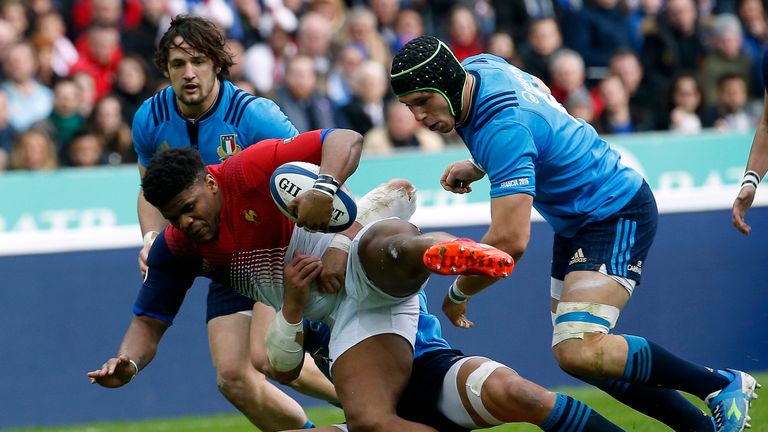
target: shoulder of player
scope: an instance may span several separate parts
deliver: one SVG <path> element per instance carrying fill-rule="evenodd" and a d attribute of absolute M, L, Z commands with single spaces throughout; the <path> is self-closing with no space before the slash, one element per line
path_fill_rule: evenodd
<path fill-rule="evenodd" d="M 134 124 L 137 124 L 144 129 L 156 127 L 170 120 L 174 109 L 173 104 L 173 99 L 168 94 L 173 91 L 169 86 L 148 98 L 141 104 L 134 117 Z"/>
<path fill-rule="evenodd" d="M 222 103 L 219 109 L 223 121 L 237 127 L 244 124 L 250 124 L 255 121 L 262 122 L 266 122 L 270 121 L 269 116 L 277 106 L 273 101 L 262 97 L 252 95 L 237 87 L 229 81 L 223 81 L 224 97 L 226 103 Z M 249 119 L 246 123 L 243 123 L 243 118 Z"/>

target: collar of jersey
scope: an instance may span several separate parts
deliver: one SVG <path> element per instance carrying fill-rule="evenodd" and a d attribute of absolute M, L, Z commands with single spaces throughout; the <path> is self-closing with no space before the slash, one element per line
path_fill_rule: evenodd
<path fill-rule="evenodd" d="M 216 99 L 214 103 L 203 115 L 196 119 L 189 119 L 184 116 L 180 110 L 178 104 L 176 103 L 176 99 L 175 95 L 171 89 L 173 106 L 175 111 L 183 121 L 198 123 L 209 117 L 215 113 L 223 97 L 225 90 L 225 83 L 229 82 L 223 79 L 220 83 L 220 87 L 219 92 Z"/>
<path fill-rule="evenodd" d="M 475 103 L 480 86 L 481 82 L 480 74 L 475 71 L 467 71 L 472 74 L 475 78 L 472 89 L 469 102 L 469 108 L 467 116 L 461 124 L 456 126 L 457 129 L 462 129 L 466 127 L 472 123 L 472 121 L 476 105 Z"/>

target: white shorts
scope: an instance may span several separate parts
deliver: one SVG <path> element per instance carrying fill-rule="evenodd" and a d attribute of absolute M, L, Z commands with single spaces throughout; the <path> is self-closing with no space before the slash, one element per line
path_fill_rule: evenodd
<path fill-rule="evenodd" d="M 343 297 L 327 322 L 331 328 L 331 337 L 329 347 L 331 362 L 347 350 L 358 343 L 370 337 L 382 334 L 397 334 L 406 339 L 413 349 L 418 322 L 419 306 L 418 296 L 414 295 L 403 298 L 394 297 L 383 292 L 370 281 L 365 273 L 358 254 L 359 241 L 371 226 L 375 225 L 378 221 L 365 226 L 353 240 L 349 253 Z"/>

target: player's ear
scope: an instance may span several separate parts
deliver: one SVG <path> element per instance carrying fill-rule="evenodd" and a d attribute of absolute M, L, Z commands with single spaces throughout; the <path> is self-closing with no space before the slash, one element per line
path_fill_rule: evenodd
<path fill-rule="evenodd" d="M 218 192 L 218 185 L 216 181 L 211 174 L 206 174 L 205 182 L 207 187 L 208 187 L 211 192 L 216 193 Z"/>

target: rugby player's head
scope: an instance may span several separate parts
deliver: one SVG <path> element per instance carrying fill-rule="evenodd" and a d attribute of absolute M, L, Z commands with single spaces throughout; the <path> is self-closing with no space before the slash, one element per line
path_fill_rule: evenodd
<path fill-rule="evenodd" d="M 154 61 L 158 68 L 165 74 L 169 74 L 171 50 L 177 48 L 185 52 L 192 57 L 201 56 L 212 63 L 214 72 L 219 80 L 223 80 L 229 78 L 229 68 L 234 65 L 232 55 L 225 47 L 226 40 L 222 30 L 213 22 L 203 17 L 188 15 L 178 15 L 172 21 L 169 28 L 162 37 L 155 52 Z"/>
<path fill-rule="evenodd" d="M 171 148 L 154 155 L 142 180 L 142 188 L 145 199 L 151 204 L 159 209 L 163 216 L 175 227 L 183 232 L 193 240 L 202 243 L 216 239 L 219 227 L 219 214 L 223 204 L 223 197 L 215 180 L 208 172 L 198 151 L 191 148 Z"/>
<path fill-rule="evenodd" d="M 465 83 L 467 78 L 467 73 L 461 64 L 444 42 L 432 36 L 422 36 L 409 41 L 393 58 L 390 79 L 393 91 L 403 103 L 409 106 L 417 119 L 430 129 L 449 133 L 462 113 Z M 434 110 L 441 109 L 440 105 L 444 106 L 451 118 L 448 122 Z M 421 118 L 414 108 L 420 106 L 429 112 Z M 443 99 L 441 103 L 436 99 Z"/>

